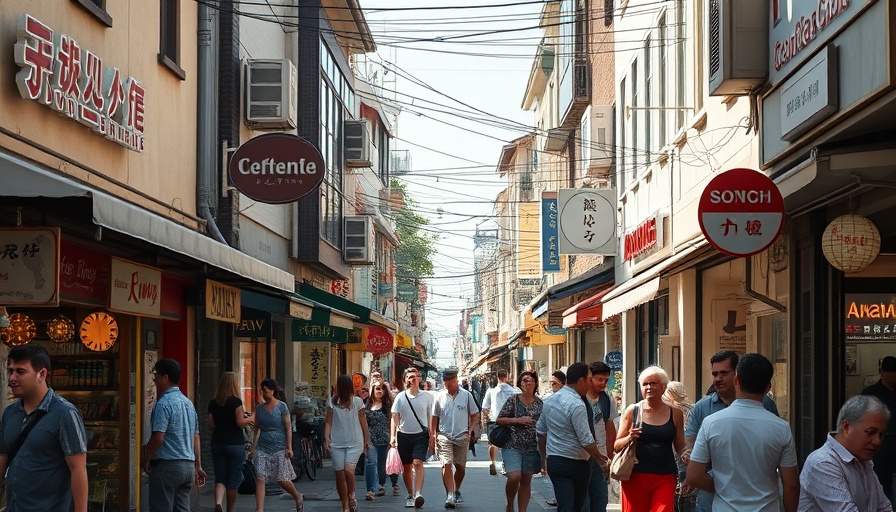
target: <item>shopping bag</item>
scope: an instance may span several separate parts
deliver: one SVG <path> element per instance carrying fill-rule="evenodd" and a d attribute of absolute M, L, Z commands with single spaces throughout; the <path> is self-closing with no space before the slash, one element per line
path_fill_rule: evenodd
<path fill-rule="evenodd" d="M 631 441 L 621 450 L 615 453 L 614 457 L 610 465 L 610 476 L 615 479 L 620 481 L 624 481 L 630 478 L 634 465 L 638 463 L 636 455 L 636 441 Z"/>
<path fill-rule="evenodd" d="M 403 472 L 403 466 L 397 448 L 391 447 L 387 453 L 386 464 L 386 475 L 397 475 Z"/>
<path fill-rule="evenodd" d="M 256 475 L 257 475 L 255 467 L 251 460 L 246 460 L 242 467 L 243 479 L 238 488 L 238 494 L 255 494 L 256 484 Z"/>

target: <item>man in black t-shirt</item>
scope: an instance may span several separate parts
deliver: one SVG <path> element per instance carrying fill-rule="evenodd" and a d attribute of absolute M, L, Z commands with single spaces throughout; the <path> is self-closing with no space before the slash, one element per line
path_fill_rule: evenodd
<path fill-rule="evenodd" d="M 862 391 L 862 395 L 868 395 L 877 397 L 888 407 L 891 413 L 887 432 L 873 460 L 874 464 L 874 471 L 880 481 L 886 495 L 890 502 L 894 503 L 894 493 L 893 478 L 896 471 L 896 357 L 886 356 L 879 363 L 880 378 L 878 382 L 867 387 Z"/>

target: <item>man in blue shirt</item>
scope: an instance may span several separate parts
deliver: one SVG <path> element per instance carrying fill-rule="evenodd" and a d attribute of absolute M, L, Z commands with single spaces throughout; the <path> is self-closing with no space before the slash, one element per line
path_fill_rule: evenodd
<path fill-rule="evenodd" d="M 201 466 L 198 416 L 194 406 L 181 392 L 178 387 L 181 372 L 179 364 L 174 359 L 161 359 L 156 363 L 153 374 L 159 398 L 152 412 L 151 419 L 152 434 L 145 448 L 143 469 L 149 474 L 149 512 L 190 512 L 190 494 L 194 483 L 201 488 L 205 483 L 206 475 Z"/>
<path fill-rule="evenodd" d="M 739 359 L 738 354 L 732 351 L 721 351 L 714 354 L 710 359 L 713 382 L 714 392 L 698 401 L 693 408 L 688 418 L 685 433 L 687 445 L 687 456 L 692 451 L 699 431 L 704 421 L 708 416 L 725 409 L 736 399 L 735 372 Z M 696 512 L 711 512 L 712 506 L 713 494 L 701 490 L 697 493 Z M 768 396 L 764 395 L 761 403 L 765 409 L 777 416 L 779 415 L 776 405 Z"/>
<path fill-rule="evenodd" d="M 70 403 L 57 395 L 48 387 L 47 376 L 51 370 L 49 355 L 44 347 L 33 343 L 10 350 L 7 360 L 8 383 L 12 393 L 19 400 L 5 409 L 0 426 L 2 433 L 0 440 L 0 477 L 6 474 L 8 512 L 31 511 L 63 511 L 86 512 L 88 501 L 88 479 L 86 467 L 86 436 L 84 423 L 77 409 Z M 27 432 L 23 439 L 17 440 L 22 432 Z"/>

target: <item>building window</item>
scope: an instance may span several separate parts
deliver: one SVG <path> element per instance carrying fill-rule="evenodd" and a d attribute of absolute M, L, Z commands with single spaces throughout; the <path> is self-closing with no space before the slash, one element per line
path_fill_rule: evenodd
<path fill-rule="evenodd" d="M 632 176 L 633 178 L 638 175 L 637 163 L 639 160 L 638 155 L 643 148 L 641 142 L 642 142 L 641 133 L 639 130 L 639 119 L 641 112 L 638 108 L 639 106 L 639 91 L 638 68 L 637 58 L 631 65 L 630 77 L 632 94 L 631 97 L 631 140 L 633 157 Z"/>
<path fill-rule="evenodd" d="M 686 50 L 687 46 L 685 12 L 683 2 L 679 1 L 676 5 L 676 20 L 678 35 L 675 46 L 676 50 L 676 106 L 683 107 L 687 105 L 686 94 L 686 83 L 687 73 Z M 677 112 L 678 129 L 683 128 L 686 121 L 686 117 L 687 113 L 686 109 L 680 108 Z"/>
<path fill-rule="evenodd" d="M 106 11 L 106 0 L 71 0 L 75 3 L 79 5 L 96 18 L 107 26 L 112 28 L 112 18 Z"/>
<path fill-rule="evenodd" d="M 660 85 L 658 89 L 658 99 L 657 104 L 661 107 L 667 107 L 666 69 L 667 63 L 667 47 L 668 28 L 665 21 L 665 13 L 658 22 L 658 47 L 659 59 L 657 73 L 657 78 Z M 667 110 L 659 110 L 658 136 L 659 146 L 662 147 L 667 143 L 666 127 L 668 114 Z"/>
<path fill-rule="evenodd" d="M 180 0 L 160 0 L 161 11 L 160 22 L 160 48 L 158 57 L 159 63 L 168 68 L 182 80 L 185 80 L 185 72 L 180 66 Z"/>
<path fill-rule="evenodd" d="M 645 41 L 643 49 L 643 55 L 645 74 L 645 80 L 644 103 L 645 107 L 644 114 L 645 123 L 644 130 L 644 137 L 645 141 L 644 148 L 644 155 L 645 169 L 649 164 L 653 148 L 652 137 L 653 105 L 653 71 L 652 60 L 651 39 L 648 37 Z"/>
<path fill-rule="evenodd" d="M 620 87 L 618 95 L 620 105 L 619 110 L 622 120 L 620 123 L 618 131 L 619 135 L 619 145 L 617 149 L 618 155 L 618 167 L 616 183 L 617 187 L 620 191 L 625 189 L 626 185 L 625 168 L 626 162 L 627 124 L 624 120 L 626 115 L 626 103 L 627 85 L 625 77 L 620 81 Z"/>
<path fill-rule="evenodd" d="M 325 43 L 321 40 L 320 115 L 320 150 L 326 165 L 324 179 L 320 186 L 320 237 L 337 248 L 342 248 L 343 192 L 343 180 L 342 171 L 344 163 L 343 130 L 345 120 L 354 110 L 355 95 Z"/>

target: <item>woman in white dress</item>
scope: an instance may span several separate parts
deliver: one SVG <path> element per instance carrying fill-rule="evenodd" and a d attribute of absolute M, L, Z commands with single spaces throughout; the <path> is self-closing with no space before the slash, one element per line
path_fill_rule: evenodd
<path fill-rule="evenodd" d="M 330 450 L 336 477 L 337 489 L 342 505 L 343 512 L 356 512 L 358 507 L 355 495 L 355 467 L 362 453 L 371 448 L 369 433 L 363 401 L 354 394 L 354 387 L 351 377 L 347 375 L 342 375 L 337 378 L 335 395 L 328 403 L 324 437 L 325 447 Z"/>

